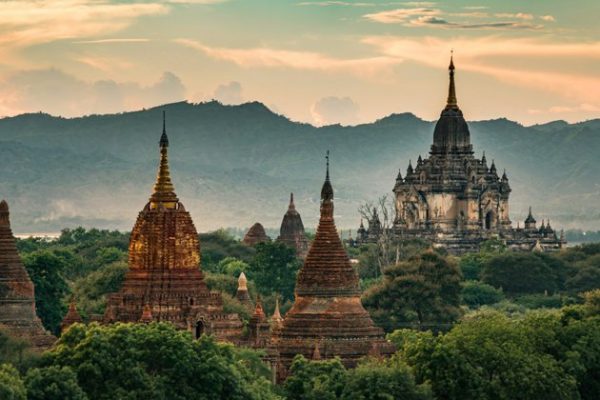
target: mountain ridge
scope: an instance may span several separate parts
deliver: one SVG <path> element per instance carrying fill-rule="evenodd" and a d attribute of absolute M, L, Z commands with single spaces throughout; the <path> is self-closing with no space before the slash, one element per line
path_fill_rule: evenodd
<path fill-rule="evenodd" d="M 318 195 L 324 172 L 324 152 L 331 149 L 333 185 L 336 190 L 336 218 L 340 228 L 358 227 L 357 207 L 363 202 L 391 192 L 399 167 L 404 175 L 408 161 L 427 154 L 432 140 L 434 121 L 426 121 L 410 113 L 396 113 L 370 123 L 353 126 L 330 125 L 321 127 L 291 121 L 258 101 L 230 107 L 214 101 L 198 104 L 179 102 L 131 112 L 70 118 L 54 117 L 41 112 L 0 119 L 0 167 L 5 171 L 0 180 L 0 197 L 7 197 L 12 204 L 13 222 L 17 232 L 50 231 L 79 223 L 89 227 L 92 220 L 99 227 L 129 229 L 150 194 L 158 159 L 158 141 L 162 126 L 161 111 L 166 110 L 173 178 L 177 192 L 201 231 L 221 226 L 246 227 L 257 221 L 271 227 L 277 227 L 286 209 L 289 192 L 295 191 L 297 206 L 307 226 L 315 225 L 318 214 Z M 489 160 L 495 159 L 500 172 L 506 167 L 513 189 L 511 207 L 513 219 L 522 219 L 530 203 L 538 219 L 551 218 L 554 226 L 597 228 L 600 220 L 595 204 L 600 200 L 600 164 L 595 154 L 600 147 L 600 118 L 572 124 L 557 121 L 527 127 L 504 118 L 469 122 L 475 153 L 479 158 L 484 150 Z"/>

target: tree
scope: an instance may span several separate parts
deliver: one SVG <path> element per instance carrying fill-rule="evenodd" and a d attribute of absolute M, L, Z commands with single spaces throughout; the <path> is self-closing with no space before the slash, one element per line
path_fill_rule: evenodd
<path fill-rule="evenodd" d="M 387 360 L 369 359 L 359 364 L 358 367 L 348 372 L 346 382 L 343 393 L 341 397 L 344 400 L 377 400 L 381 399 L 400 400 L 425 400 L 432 399 L 430 388 L 426 385 L 417 385 L 411 370 L 398 356 L 394 356 L 391 360 Z"/>
<path fill-rule="evenodd" d="M 224 274 L 232 276 L 239 276 L 241 272 L 246 272 L 250 266 L 247 263 L 234 257 L 227 257 L 218 262 L 217 268 L 218 272 Z"/>
<path fill-rule="evenodd" d="M 295 250 L 279 242 L 268 242 L 255 245 L 256 253 L 251 263 L 248 272 L 248 278 L 254 281 L 259 292 L 265 296 L 274 292 L 280 294 L 283 300 L 293 300 L 296 280 L 296 276 L 300 267 L 300 262 L 296 256 Z"/>
<path fill-rule="evenodd" d="M 239 350 L 230 344 L 218 343 L 210 335 L 194 340 L 189 332 L 178 331 L 169 323 L 129 324 L 120 323 L 104 327 L 93 323 L 87 326 L 79 324 L 74 325 L 62 335 L 56 346 L 44 354 L 43 366 L 70 367 L 76 375 L 79 385 L 90 399 L 104 400 L 119 398 L 171 399 L 175 400 L 194 399 L 276 399 L 272 387 L 265 376 L 256 371 L 256 356 L 248 357 L 249 349 Z"/>
<path fill-rule="evenodd" d="M 65 367 L 50 366 L 45 368 L 36 368 L 29 370 L 25 378 L 25 383 L 27 391 L 27 400 L 87 400 L 86 393 L 78 386 L 77 377 L 71 368 Z"/>
<path fill-rule="evenodd" d="M 334 400 L 339 399 L 344 390 L 347 372 L 341 362 L 338 358 L 330 360 L 316 361 L 309 361 L 301 355 L 297 355 L 294 359 L 290 368 L 290 374 L 284 383 L 284 391 L 287 400 Z"/>
<path fill-rule="evenodd" d="M 64 260 L 48 250 L 40 250 L 33 253 L 28 254 L 23 257 L 24 264 L 35 286 L 36 311 L 42 322 L 47 329 L 56 334 L 59 332 L 59 327 L 66 310 L 66 306 L 63 302 L 64 297 L 69 293 L 69 288 L 63 274 L 66 267 Z"/>
<path fill-rule="evenodd" d="M 479 280 L 481 272 L 483 268 L 485 262 L 490 256 L 484 253 L 468 253 L 461 257 L 459 262 L 459 266 L 461 270 L 463 276 L 465 280 Z"/>
<path fill-rule="evenodd" d="M 493 312 L 480 312 L 463 321 L 446 334 L 413 342 L 404 348 L 403 355 L 416 370 L 418 381 L 429 381 L 436 396 L 440 399 L 482 400 L 503 399 L 551 400 L 577 399 L 576 379 L 565 371 L 557 360 L 537 348 L 532 334 L 519 323 L 501 314 Z"/>
<path fill-rule="evenodd" d="M 26 390 L 17 370 L 11 364 L 2 364 L 0 367 L 0 399 L 5 400 L 26 400 Z"/>
<path fill-rule="evenodd" d="M 12 336 L 8 331 L 0 327 L 0 365 L 5 363 L 10 364 L 15 367 L 21 372 L 25 371 L 37 362 L 39 358 L 39 354 L 32 347 L 30 342 L 24 339 Z"/>
<path fill-rule="evenodd" d="M 383 282 L 370 288 L 363 297 L 363 302 L 379 325 L 390 331 L 397 327 L 414 324 L 420 328 L 427 327 L 439 328 L 456 320 L 460 314 L 460 286 L 461 274 L 456 264 L 450 259 L 442 256 L 432 251 L 427 251 L 417 256 L 386 269 Z"/>
<path fill-rule="evenodd" d="M 549 292 L 553 292 L 559 289 L 560 285 L 560 278 L 562 271 L 555 270 L 552 266 L 547 264 L 544 259 L 533 253 L 505 253 L 493 257 L 486 261 L 482 273 L 482 280 L 486 283 L 498 288 L 502 288 L 505 293 L 513 295 L 517 294 Z"/>
<path fill-rule="evenodd" d="M 77 280 L 74 285 L 74 291 L 77 301 L 78 308 L 81 310 L 82 316 L 87 317 L 93 314 L 103 314 L 105 310 L 107 298 L 108 294 L 116 292 L 121 288 L 128 267 L 126 263 L 122 261 L 118 261 L 106 265 Z"/>
<path fill-rule="evenodd" d="M 221 229 L 216 231 L 199 235 L 201 250 L 202 248 L 202 266 L 203 270 L 213 272 L 218 272 L 218 265 L 221 260 L 227 257 L 233 257 L 248 263 L 251 261 L 255 251 L 253 247 L 247 246 L 242 243 L 229 234 L 226 230 Z"/>
<path fill-rule="evenodd" d="M 477 281 L 467 281 L 462 284 L 462 296 L 464 303 L 471 307 L 477 307 L 497 303 L 503 300 L 504 296 L 502 290 L 494 288 L 493 286 Z"/>

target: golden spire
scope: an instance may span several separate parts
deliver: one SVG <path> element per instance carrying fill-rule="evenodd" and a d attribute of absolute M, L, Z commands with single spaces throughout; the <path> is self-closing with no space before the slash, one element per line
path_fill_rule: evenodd
<path fill-rule="evenodd" d="M 171 180 L 168 161 L 168 150 L 169 142 L 166 132 L 165 113 L 163 110 L 163 131 L 159 142 L 160 148 L 160 163 L 156 181 L 154 187 L 154 192 L 150 199 L 151 208 L 158 208 L 159 204 L 166 208 L 172 209 L 176 207 L 178 199 L 174 191 L 174 187 Z"/>
<path fill-rule="evenodd" d="M 451 52 L 451 56 L 449 68 L 449 89 L 447 103 L 446 108 L 458 108 L 455 87 L 454 76 L 454 72 L 455 68 L 453 62 L 453 49 Z"/>

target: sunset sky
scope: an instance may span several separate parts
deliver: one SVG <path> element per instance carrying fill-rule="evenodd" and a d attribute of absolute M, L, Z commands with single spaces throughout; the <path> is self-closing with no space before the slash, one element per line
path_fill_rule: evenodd
<path fill-rule="evenodd" d="M 196 0 L 144 1 L 76 0 L 0 0 L 0 116 L 42 111 L 57 115 L 71 116 L 132 110 L 185 99 L 194 102 L 216 99 L 228 105 L 257 100 L 292 119 L 320 125 L 334 123 L 353 124 L 372 121 L 391 113 L 410 112 L 429 120 L 437 118 L 445 100 L 449 53 L 454 48 L 458 101 L 468 120 L 506 117 L 527 125 L 559 119 L 573 122 L 600 117 L 600 0 L 480 1 L 398 2 L 390 1 Z"/>

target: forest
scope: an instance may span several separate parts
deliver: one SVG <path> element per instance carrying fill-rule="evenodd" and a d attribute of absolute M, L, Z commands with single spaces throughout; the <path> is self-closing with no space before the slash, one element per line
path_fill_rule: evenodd
<path fill-rule="evenodd" d="M 281 385 L 271 385 L 269 369 L 261 361 L 262 352 L 216 342 L 210 335 L 197 340 L 165 323 L 99 325 L 95 323 L 74 325 L 63 334 L 55 347 L 41 355 L 32 352 L 25 343 L 0 331 L 0 398 L 7 399 L 467 399 L 596 399 L 600 393 L 600 243 L 573 246 L 556 253 L 516 253 L 507 250 L 501 241 L 490 240 L 477 252 L 455 257 L 419 241 L 402 242 L 394 262 L 382 263 L 377 244 L 346 248 L 360 277 L 363 304 L 398 349 L 391 358 L 368 357 L 356 369 L 348 370 L 337 359 L 314 361 L 298 356 L 292 365 L 291 376 Z M 107 294 L 119 290 L 127 268 L 128 232 L 78 228 L 64 230 L 57 239 L 30 238 L 17 240 L 19 251 L 36 289 L 36 309 L 45 327 L 56 335 L 70 299 L 74 298 L 85 321 L 104 312 Z M 200 234 L 203 270 L 209 288 L 223 292 L 225 311 L 238 313 L 247 323 L 248 311 L 234 297 L 240 272 L 247 274 L 251 296 L 261 295 L 267 316 L 273 312 L 276 297 L 280 300 L 282 315 L 293 305 L 295 277 L 301 265 L 293 249 L 275 241 L 248 247 L 225 230 Z"/>

